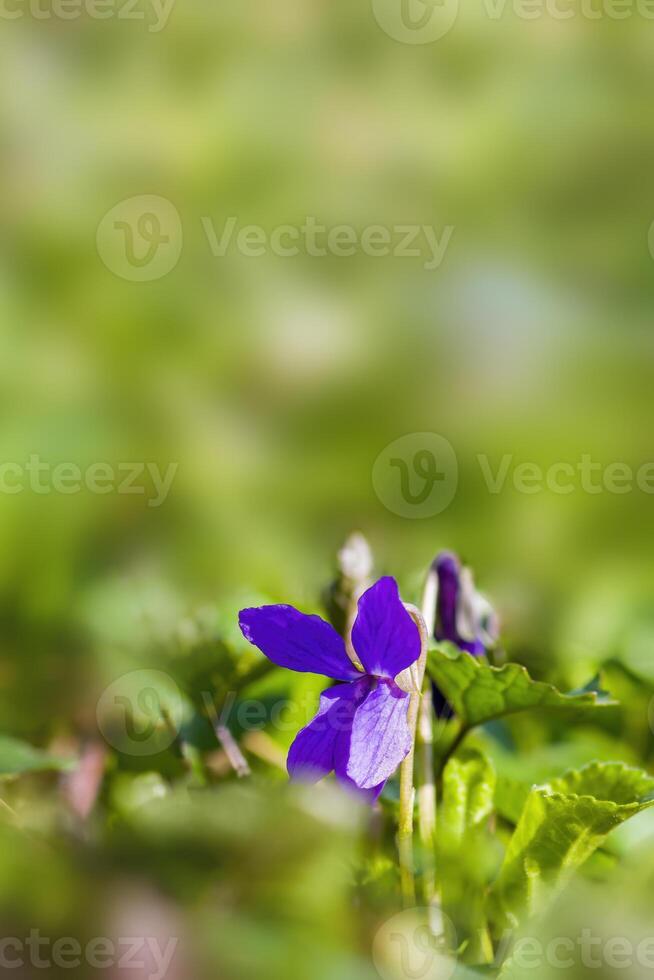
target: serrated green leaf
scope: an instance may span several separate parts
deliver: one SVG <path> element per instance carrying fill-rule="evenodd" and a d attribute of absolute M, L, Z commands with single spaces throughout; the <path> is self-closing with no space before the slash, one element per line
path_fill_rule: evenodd
<path fill-rule="evenodd" d="M 533 680 L 522 665 L 512 663 L 496 668 L 463 652 L 441 645 L 429 652 L 427 669 L 431 677 L 452 706 L 466 729 L 503 716 L 534 708 L 584 709 L 615 704 L 605 693 L 594 690 L 571 694 L 563 694 L 550 684 Z"/>
<path fill-rule="evenodd" d="M 534 784 L 548 783 L 564 771 L 581 768 L 599 759 L 614 757 L 630 765 L 637 765 L 637 755 L 629 745 L 596 730 L 577 730 L 571 731 L 569 740 L 539 746 L 526 752 L 519 750 L 519 746 L 508 750 L 495 739 L 483 737 L 483 745 L 497 772 L 495 807 L 498 814 L 513 824 L 517 824 L 525 802 Z"/>
<path fill-rule="evenodd" d="M 29 772 L 52 770 L 63 771 L 72 767 L 73 761 L 55 757 L 22 741 L 6 735 L 0 735 L 0 778 L 18 775 Z"/>
<path fill-rule="evenodd" d="M 589 795 L 605 801 L 614 803 L 621 808 L 632 808 L 635 813 L 654 802 L 654 778 L 641 769 L 629 766 L 621 762 L 594 762 L 578 770 L 570 770 L 560 777 L 549 781 L 552 791 L 564 794 Z"/>
<path fill-rule="evenodd" d="M 654 779 L 644 772 L 621 763 L 596 762 L 575 771 L 571 771 L 545 785 L 533 788 L 528 797 L 518 824 L 508 847 L 502 868 L 492 891 L 492 900 L 496 924 L 501 929 L 539 910 L 544 903 L 563 886 L 570 876 L 602 843 L 610 831 L 632 816 L 654 804 Z"/>

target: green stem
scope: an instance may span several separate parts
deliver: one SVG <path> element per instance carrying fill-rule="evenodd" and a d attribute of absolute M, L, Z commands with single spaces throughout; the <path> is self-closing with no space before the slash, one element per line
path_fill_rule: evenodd
<path fill-rule="evenodd" d="M 400 768 L 400 793 L 397 841 L 399 856 L 400 879 L 403 902 L 406 908 L 415 904 L 415 890 L 413 848 L 413 832 L 414 790 L 413 783 L 415 732 L 420 694 L 411 694 L 407 718 L 412 737 L 412 745 L 409 753 L 403 761 Z"/>
<path fill-rule="evenodd" d="M 419 713 L 417 739 L 419 748 L 420 770 L 420 782 L 418 794 L 419 831 L 424 854 L 423 889 L 423 897 L 428 906 L 436 899 L 436 850 L 437 800 L 434 773 L 433 730 L 433 703 L 431 686 L 429 679 L 424 687 Z M 424 584 L 421 602 L 421 609 L 428 636 L 434 636 L 437 609 L 438 589 L 438 577 L 433 566 L 429 571 Z"/>
<path fill-rule="evenodd" d="M 416 895 L 414 871 L 413 841 L 414 821 L 414 765 L 416 733 L 421 697 L 421 690 L 425 669 L 428 645 L 428 634 L 422 615 L 414 606 L 406 605 L 420 632 L 421 650 L 415 669 L 411 671 L 414 689 L 410 696 L 407 718 L 407 722 L 411 736 L 411 748 L 400 768 L 400 795 L 397 839 L 402 897 L 405 908 L 415 904 Z"/>
<path fill-rule="evenodd" d="M 418 715 L 418 723 L 416 740 L 418 745 L 420 783 L 418 789 L 418 813 L 419 833 L 424 852 L 423 889 L 423 896 L 426 903 L 431 904 L 435 898 L 436 887 L 435 882 L 435 854 L 437 815 L 434 775 L 432 713 L 433 711 L 432 696 L 429 683 L 423 692 Z"/>

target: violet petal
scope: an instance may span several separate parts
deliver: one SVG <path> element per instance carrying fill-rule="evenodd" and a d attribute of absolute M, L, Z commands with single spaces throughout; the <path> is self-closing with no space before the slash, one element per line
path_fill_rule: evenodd
<path fill-rule="evenodd" d="M 265 656 L 277 665 L 297 671 L 321 674 L 337 680 L 355 680 L 362 676 L 353 665 L 347 655 L 343 640 L 332 626 L 318 616 L 303 614 L 292 606 L 280 604 L 243 609 L 239 615 L 239 625 L 245 638 L 260 649 Z"/>
<path fill-rule="evenodd" d="M 439 582 L 435 637 L 439 641 L 448 641 L 456 645 L 462 650 L 474 656 L 482 656 L 485 652 L 485 646 L 479 638 L 465 639 L 459 632 L 457 620 L 458 608 L 461 596 L 461 566 L 457 556 L 450 552 L 443 552 L 436 558 L 435 565 Z"/>
<path fill-rule="evenodd" d="M 358 605 L 358 612 L 352 631 L 352 643 L 367 673 L 392 679 L 418 659 L 421 646 L 418 628 L 402 603 L 396 581 L 388 576 L 380 579 L 360 597 Z"/>
<path fill-rule="evenodd" d="M 391 775 L 410 750 L 411 737 L 407 722 L 409 696 L 390 681 L 383 680 L 372 690 L 356 708 L 349 736 L 339 735 L 335 745 L 335 770 L 338 777 L 348 777 L 361 789 L 371 789 L 380 785 Z"/>
<path fill-rule="evenodd" d="M 363 678 L 358 683 L 337 685 L 322 692 L 318 711 L 310 723 L 299 731 L 289 750 L 287 761 L 287 770 L 291 778 L 314 782 L 325 776 L 334 769 L 335 745 L 339 736 L 349 741 L 353 717 L 357 704 L 365 697 L 370 685 L 368 678 Z"/>
<path fill-rule="evenodd" d="M 378 798 L 386 784 L 386 780 L 384 780 L 374 787 L 365 789 L 360 788 L 356 783 L 348 777 L 342 775 L 337 778 L 344 786 L 363 802 L 372 805 Z"/>

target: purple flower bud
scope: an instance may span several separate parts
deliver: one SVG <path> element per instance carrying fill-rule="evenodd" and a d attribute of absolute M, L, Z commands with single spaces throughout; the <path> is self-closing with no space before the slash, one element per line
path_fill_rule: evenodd
<path fill-rule="evenodd" d="M 434 638 L 439 641 L 447 641 L 473 656 L 483 656 L 488 648 L 494 645 L 498 632 L 496 616 L 488 601 L 476 591 L 471 571 L 462 565 L 457 555 L 444 550 L 436 558 L 432 564 L 428 578 L 426 593 L 433 608 L 426 611 L 431 621 L 430 625 Z M 437 687 L 433 684 L 433 696 L 434 710 L 439 718 L 448 718 L 453 711 Z"/>
<path fill-rule="evenodd" d="M 434 636 L 438 641 L 448 641 L 474 656 L 482 655 L 487 651 L 483 640 L 484 632 L 480 616 L 480 611 L 472 577 L 468 570 L 463 568 L 457 556 L 450 552 L 440 552 L 432 566 L 438 578 L 438 586 Z"/>

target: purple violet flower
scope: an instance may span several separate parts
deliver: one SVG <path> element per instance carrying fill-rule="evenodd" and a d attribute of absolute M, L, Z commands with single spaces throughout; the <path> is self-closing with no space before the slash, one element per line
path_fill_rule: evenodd
<path fill-rule="evenodd" d="M 439 641 L 448 641 L 474 656 L 485 655 L 486 649 L 482 638 L 483 632 L 474 613 L 474 588 L 470 576 L 466 575 L 457 556 L 450 552 L 441 552 L 436 558 L 433 566 L 438 578 L 438 591 L 434 632 L 435 638 Z"/>
<path fill-rule="evenodd" d="M 316 673 L 344 682 L 322 691 L 318 712 L 312 721 L 298 733 L 288 753 L 287 766 L 290 777 L 315 782 L 333 771 L 340 782 L 360 792 L 371 802 L 377 798 L 385 783 L 411 749 L 411 737 L 407 723 L 408 695 L 395 684 L 394 679 L 419 658 L 421 646 L 418 628 L 400 600 L 397 583 L 390 577 L 382 577 L 361 596 L 351 636 L 353 646 L 365 672 L 357 670 L 348 656 L 344 640 L 332 626 L 318 616 L 303 614 L 290 605 L 274 605 L 245 609 L 240 612 L 239 624 L 245 638 L 260 649 L 273 663 L 296 671 Z"/>
<path fill-rule="evenodd" d="M 494 612 L 487 600 L 476 591 L 470 570 L 462 565 L 456 554 L 444 550 L 435 558 L 430 570 L 430 577 L 436 577 L 432 587 L 434 602 L 433 635 L 438 642 L 447 641 L 473 656 L 485 656 L 488 647 L 493 646 L 497 636 L 497 620 Z M 438 718 L 447 719 L 453 714 L 452 709 L 436 685 L 432 683 L 432 691 L 434 710 Z"/>

